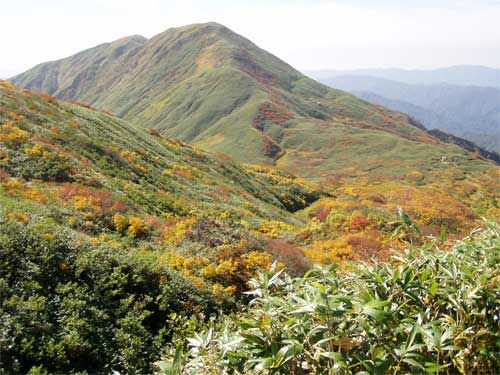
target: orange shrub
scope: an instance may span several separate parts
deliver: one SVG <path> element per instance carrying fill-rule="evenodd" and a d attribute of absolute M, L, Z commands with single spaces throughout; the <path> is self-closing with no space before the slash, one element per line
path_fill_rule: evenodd
<path fill-rule="evenodd" d="M 35 95 L 46 101 L 51 104 L 56 105 L 58 104 L 58 100 L 54 97 L 48 94 L 44 93 L 36 93 Z"/>
<path fill-rule="evenodd" d="M 297 275 L 301 274 L 310 268 L 311 265 L 308 259 L 300 248 L 289 242 L 282 240 L 276 239 L 274 240 L 270 240 L 267 245 L 267 251 L 272 255 L 274 259 L 284 264 L 288 272 L 293 275 Z"/>
<path fill-rule="evenodd" d="M 11 220 L 24 223 L 28 223 L 29 219 L 29 217 L 25 214 L 21 212 L 11 212 L 7 214 L 7 218 L 10 220 Z"/>
<path fill-rule="evenodd" d="M 161 136 L 159 132 L 157 132 L 159 131 L 153 128 L 149 128 L 148 130 L 149 134 L 150 134 L 156 137 L 161 138 Z"/>

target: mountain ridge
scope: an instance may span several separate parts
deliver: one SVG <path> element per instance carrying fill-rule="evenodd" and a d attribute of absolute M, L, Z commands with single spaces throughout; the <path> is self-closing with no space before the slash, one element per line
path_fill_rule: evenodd
<path fill-rule="evenodd" d="M 45 65 L 46 71 L 32 70 L 15 77 L 13 81 L 19 86 L 51 93 L 60 98 L 87 102 L 98 108 L 112 112 L 137 125 L 150 124 L 162 133 L 196 145 L 206 150 L 226 153 L 238 161 L 275 166 L 309 178 L 328 178 L 339 173 L 362 174 L 376 166 L 379 172 L 392 174 L 411 169 L 418 163 L 441 158 L 470 157 L 464 150 L 446 143 L 415 124 L 407 115 L 370 104 L 345 92 L 329 88 L 305 76 L 282 60 L 263 50 L 247 39 L 216 23 L 207 23 L 169 29 L 147 40 L 133 40 L 121 54 L 115 54 L 116 48 L 101 47 L 69 58 Z M 399 164 L 394 163 L 394 153 L 401 159 Z M 367 165 L 365 155 L 372 159 Z"/>

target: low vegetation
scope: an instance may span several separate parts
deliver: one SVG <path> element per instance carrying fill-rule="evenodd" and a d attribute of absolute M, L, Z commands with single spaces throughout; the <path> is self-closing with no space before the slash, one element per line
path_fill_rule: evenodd
<path fill-rule="evenodd" d="M 202 313 L 207 318 L 219 311 L 230 311 L 243 299 L 250 278 L 260 269 L 268 269 L 274 259 L 265 246 L 272 238 L 302 225 L 302 221 L 291 214 L 318 200 L 320 194 L 298 179 L 288 174 L 243 167 L 172 139 L 149 133 L 101 112 L 22 90 L 7 83 L 0 85 L 0 374 L 87 373 L 108 373 L 114 370 L 124 373 L 149 373 L 165 346 L 181 328 L 186 317 Z"/>
<path fill-rule="evenodd" d="M 282 170 L 250 164 L 241 165 L 222 154 L 215 155 L 143 127 L 130 124 L 81 103 L 70 103 L 0 82 L 0 374 L 93 373 L 152 373 L 165 348 L 213 325 L 218 333 L 221 323 L 214 323 L 215 316 L 235 314 L 252 300 L 252 306 L 263 308 L 262 296 L 248 294 L 254 287 L 249 282 L 262 271 L 286 269 L 287 275 L 274 278 L 280 287 L 307 286 L 295 292 L 300 296 L 329 275 L 351 299 L 342 306 L 344 317 L 359 324 L 360 285 L 349 261 L 381 261 L 409 246 L 423 246 L 431 235 L 439 237 L 438 246 L 445 251 L 477 225 L 479 217 L 499 218 L 498 168 L 479 159 L 443 160 L 424 173 L 414 168 L 396 179 L 383 173 L 362 177 L 342 169 L 317 181 L 305 180 Z M 212 351 L 203 361 L 206 371 L 257 371 L 242 362 L 258 366 L 260 354 L 245 341 L 242 345 L 254 354 L 233 359 L 233 353 Z M 370 340 L 352 348 L 350 340 L 340 363 L 358 371 L 357 358 L 372 345 Z M 307 362 L 307 370 L 295 359 L 284 361 L 271 371 L 308 371 L 316 365 L 297 352 L 296 358 Z M 276 294 L 286 299 L 286 292 L 273 284 L 269 291 L 269 307 L 288 313 L 285 307 L 274 306 Z M 480 365 L 466 364 L 474 369 L 492 369 L 494 361 L 480 350 Z M 403 325 L 396 313 L 373 334 Z M 317 263 L 338 266 L 337 271 L 317 271 L 298 280 Z M 273 329 L 281 329 L 292 338 L 298 335 L 279 318 Z M 316 318 L 298 315 L 304 328 L 312 328 Z M 227 322 L 228 335 L 250 328 Z M 363 338 L 362 327 L 353 326 L 346 337 Z M 319 357 L 317 366 L 328 366 L 338 359 Z M 192 353 L 183 359 L 184 371 L 191 371 Z M 373 306 L 388 315 L 393 305 Z M 408 299 L 425 292 L 409 290 Z M 280 108 L 272 107 L 271 114 L 275 120 Z M 447 359 L 439 352 L 439 367 Z M 274 321 L 260 315 L 264 324 Z M 425 361 L 434 362 L 433 351 Z M 380 264 L 376 270 L 392 270 Z M 470 257 L 471 267 L 477 266 Z"/>
<path fill-rule="evenodd" d="M 270 273 L 262 273 L 251 281 L 253 288 L 249 293 L 253 298 L 248 308 L 234 316 L 212 324 L 210 328 L 187 339 L 187 351 L 180 345 L 172 349 L 170 360 L 159 362 L 158 366 L 163 374 L 335 374 L 354 373 L 377 374 L 389 373 L 494 374 L 500 372 L 499 351 L 500 336 L 498 329 L 500 289 L 498 284 L 499 274 L 497 266 L 500 258 L 500 226 L 488 222 L 486 230 L 456 243 L 451 250 L 441 250 L 432 242 L 420 248 L 413 248 L 386 263 L 364 264 L 352 264 L 344 271 L 335 266 L 328 268 L 316 267 L 303 277 L 293 278 L 273 268 Z"/>

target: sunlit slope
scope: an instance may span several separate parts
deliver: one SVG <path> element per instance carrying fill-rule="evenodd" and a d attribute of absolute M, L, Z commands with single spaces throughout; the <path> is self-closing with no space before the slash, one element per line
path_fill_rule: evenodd
<path fill-rule="evenodd" d="M 47 92 L 61 98 L 88 102 L 98 108 L 110 111 L 140 127 L 153 127 L 162 133 L 196 145 L 207 150 L 222 152 L 241 162 L 276 165 L 312 178 L 322 178 L 347 173 L 357 176 L 368 172 L 393 175 L 417 169 L 421 172 L 431 171 L 438 162 L 451 160 L 465 169 L 480 169 L 491 167 L 460 147 L 443 142 L 406 115 L 370 104 L 345 92 L 329 88 L 305 76 L 281 60 L 258 47 L 250 41 L 219 24 L 209 23 L 170 29 L 148 40 L 132 37 L 99 46 L 63 60 L 43 64 L 12 79 L 20 86 Z"/>
<path fill-rule="evenodd" d="M 2 140 L 0 152 L 2 172 L 11 177 L 19 178 L 47 189 L 47 193 L 60 184 L 75 184 L 116 195 L 125 204 L 138 213 L 161 215 L 188 215 L 192 211 L 211 216 L 224 211 L 240 212 L 244 204 L 255 208 L 248 215 L 258 221 L 263 218 L 282 218 L 287 221 L 288 211 L 300 209 L 316 196 L 306 188 L 292 182 L 286 187 L 250 168 L 245 169 L 232 162 L 214 156 L 181 142 L 163 137 L 153 131 L 147 131 L 102 112 L 63 102 L 47 96 L 14 88 L 4 84 L 0 89 L 0 121 Z"/>

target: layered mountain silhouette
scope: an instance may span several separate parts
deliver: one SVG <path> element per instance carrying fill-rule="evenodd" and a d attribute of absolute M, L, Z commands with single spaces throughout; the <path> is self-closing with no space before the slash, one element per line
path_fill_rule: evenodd
<path fill-rule="evenodd" d="M 361 75 L 364 70 L 348 75 L 340 75 L 321 78 L 321 73 L 312 74 L 312 77 L 316 77 L 329 86 L 348 91 L 373 103 L 406 113 L 417 119 L 428 128 L 436 128 L 470 140 L 491 151 L 500 153 L 500 89 L 494 87 L 466 86 L 445 83 L 421 84 L 410 84 L 378 77 Z"/>
<path fill-rule="evenodd" d="M 307 177 L 321 178 L 344 174 L 354 176 L 372 173 L 396 174 L 415 169 L 430 171 L 444 159 L 464 164 L 480 162 L 463 148 L 449 143 L 453 139 L 432 134 L 407 115 L 371 104 L 343 91 L 332 89 L 305 76 L 281 60 L 225 27 L 214 22 L 170 29 L 148 40 L 139 36 L 127 37 L 111 43 L 103 44 L 62 60 L 42 64 L 12 79 L 16 85 L 38 91 L 46 92 L 59 98 L 86 102 L 100 109 L 112 112 L 138 126 L 153 127 L 162 133 L 196 145 L 206 150 L 225 153 L 237 160 L 249 163 L 275 165 Z M 478 155 L 489 156 L 477 147 Z"/>
<path fill-rule="evenodd" d="M 410 84 L 441 84 L 445 83 L 454 85 L 465 86 L 495 87 L 500 89 L 500 69 L 477 65 L 458 65 L 434 69 L 401 69 L 393 68 L 371 69 L 339 70 L 330 70 L 310 71 L 305 73 L 320 80 L 340 76 L 357 76 L 374 77 Z"/>

